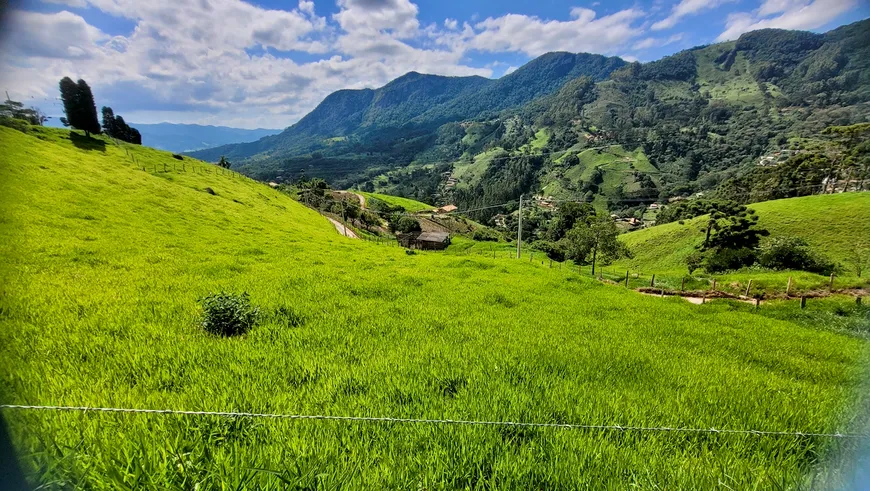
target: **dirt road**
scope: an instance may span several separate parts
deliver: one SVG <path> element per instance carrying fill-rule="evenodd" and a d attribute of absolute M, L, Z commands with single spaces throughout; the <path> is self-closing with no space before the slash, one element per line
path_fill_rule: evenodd
<path fill-rule="evenodd" d="M 360 239 L 351 229 L 347 228 L 340 222 L 330 217 L 326 217 L 335 227 L 337 231 L 341 234 L 353 239 Z"/>
<path fill-rule="evenodd" d="M 361 208 L 365 209 L 366 207 L 366 203 L 365 198 L 363 195 L 349 191 L 338 191 L 339 194 L 348 195 L 352 195 L 356 197 L 359 201 Z"/>

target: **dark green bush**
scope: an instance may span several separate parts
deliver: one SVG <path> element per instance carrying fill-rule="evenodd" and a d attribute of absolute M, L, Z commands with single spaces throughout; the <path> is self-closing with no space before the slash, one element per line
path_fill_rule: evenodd
<path fill-rule="evenodd" d="M 471 238 L 477 241 L 492 241 L 497 242 L 501 238 L 500 234 L 496 231 L 492 229 L 486 228 L 478 228 L 473 231 Z"/>
<path fill-rule="evenodd" d="M 560 262 L 565 260 L 566 252 L 561 243 L 543 240 L 539 240 L 532 244 L 532 248 L 542 252 L 547 255 L 548 258 Z"/>
<path fill-rule="evenodd" d="M 223 292 L 208 295 L 200 300 L 203 310 L 202 327 L 210 333 L 223 336 L 231 336 L 243 334 L 256 325 L 260 312 L 258 308 L 251 305 L 248 293 L 244 292 L 239 295 L 229 293 Z"/>
<path fill-rule="evenodd" d="M 5 116 L 1 116 L 0 119 L 0 125 L 8 127 L 16 130 L 22 132 L 27 133 L 30 126 L 28 122 L 24 120 Z"/>
<path fill-rule="evenodd" d="M 736 249 L 728 248 L 717 248 L 705 252 L 703 264 L 705 270 L 709 273 L 719 273 L 730 270 L 736 270 L 753 264 L 756 258 L 754 249 L 745 247 Z"/>
<path fill-rule="evenodd" d="M 409 216 L 394 216 L 390 218 L 389 226 L 390 230 L 395 233 L 408 233 L 422 230 L 418 220 Z"/>
<path fill-rule="evenodd" d="M 759 265 L 765 268 L 783 270 L 788 269 L 800 270 L 827 275 L 834 271 L 835 265 L 830 261 L 814 253 L 803 239 L 795 237 L 776 237 L 762 245 L 758 259 Z"/>

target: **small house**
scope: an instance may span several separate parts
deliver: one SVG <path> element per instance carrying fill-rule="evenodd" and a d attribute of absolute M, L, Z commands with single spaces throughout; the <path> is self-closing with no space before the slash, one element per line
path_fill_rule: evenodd
<path fill-rule="evenodd" d="M 456 211 L 458 208 L 454 205 L 451 204 L 443 206 L 436 211 L 439 213 L 450 213 Z"/>
<path fill-rule="evenodd" d="M 450 243 L 450 235 L 446 232 L 410 232 L 412 233 L 398 234 L 396 237 L 400 245 L 409 249 L 432 250 L 445 250 Z"/>
<path fill-rule="evenodd" d="M 507 226 L 507 216 L 503 214 L 498 214 L 493 217 L 494 222 L 497 227 L 506 228 Z"/>

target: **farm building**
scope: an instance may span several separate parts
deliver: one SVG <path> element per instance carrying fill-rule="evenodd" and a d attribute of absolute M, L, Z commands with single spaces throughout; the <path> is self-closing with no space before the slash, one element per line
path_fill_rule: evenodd
<path fill-rule="evenodd" d="M 435 250 L 444 250 L 450 243 L 450 235 L 446 232 L 414 232 L 410 233 L 397 235 L 397 240 L 401 246 L 410 249 Z"/>
<path fill-rule="evenodd" d="M 443 206 L 436 211 L 439 213 L 448 213 L 453 212 L 457 210 L 457 206 L 450 204 Z"/>

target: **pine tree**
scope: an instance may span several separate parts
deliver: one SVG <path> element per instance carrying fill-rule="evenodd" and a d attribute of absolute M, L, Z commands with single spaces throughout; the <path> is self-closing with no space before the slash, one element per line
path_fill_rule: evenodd
<path fill-rule="evenodd" d="M 64 125 L 84 131 L 85 135 L 89 137 L 91 133 L 100 134 L 100 123 L 97 116 L 97 112 L 92 92 L 89 86 L 84 80 L 80 79 L 77 83 L 72 81 L 69 77 L 64 77 L 59 84 L 65 115 L 61 120 Z"/>
<path fill-rule="evenodd" d="M 118 138 L 115 123 L 115 118 L 114 113 L 111 107 L 103 106 L 101 110 L 102 114 L 102 127 L 104 132 L 108 135 L 114 138 Z"/>
<path fill-rule="evenodd" d="M 78 113 L 79 108 L 78 101 L 78 88 L 75 82 L 70 77 L 64 77 L 59 84 L 60 91 L 65 117 L 61 118 L 61 122 L 65 126 L 77 128 L 80 120 Z"/>
<path fill-rule="evenodd" d="M 92 92 L 88 84 L 83 79 L 79 79 L 77 83 L 78 94 L 77 96 L 79 109 L 81 112 L 81 126 L 78 128 L 85 131 L 86 136 L 90 137 L 90 133 L 100 134 L 101 130 L 97 114 L 97 110 Z"/>

